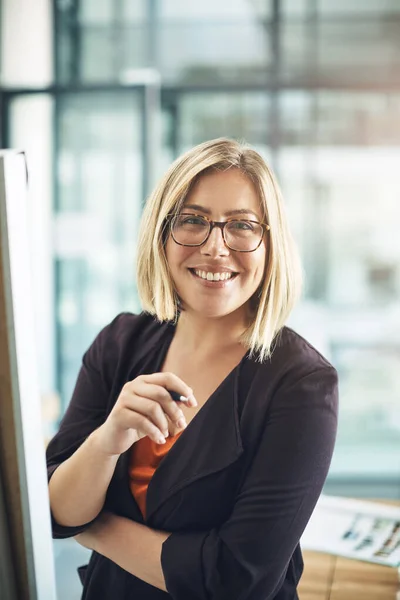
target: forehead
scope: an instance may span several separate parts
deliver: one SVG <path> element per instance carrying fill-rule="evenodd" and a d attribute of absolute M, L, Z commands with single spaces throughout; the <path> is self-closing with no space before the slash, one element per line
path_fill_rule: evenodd
<path fill-rule="evenodd" d="M 238 169 L 230 169 L 222 172 L 213 172 L 200 176 L 192 188 L 184 203 L 183 208 L 193 204 L 197 207 L 204 207 L 205 214 L 222 215 L 233 210 L 247 210 L 262 219 L 263 209 L 256 189 L 251 179 Z"/>

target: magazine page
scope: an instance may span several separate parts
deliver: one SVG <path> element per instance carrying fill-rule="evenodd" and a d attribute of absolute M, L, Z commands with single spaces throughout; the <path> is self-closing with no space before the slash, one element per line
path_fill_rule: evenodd
<path fill-rule="evenodd" d="M 320 551 L 337 555 L 394 567 L 400 567 L 400 508 L 384 505 L 379 503 L 322 495 L 307 526 L 301 539 L 301 545 L 304 550 Z"/>

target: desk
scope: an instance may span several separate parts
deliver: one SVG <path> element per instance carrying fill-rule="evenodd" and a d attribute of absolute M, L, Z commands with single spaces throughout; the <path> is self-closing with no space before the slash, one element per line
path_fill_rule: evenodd
<path fill-rule="evenodd" d="M 304 572 L 299 584 L 298 591 L 300 600 L 395 600 L 398 587 L 397 569 L 360 561 L 347 559 L 326 554 L 308 551 L 304 551 L 303 556 L 305 565 Z"/>
<path fill-rule="evenodd" d="M 396 600 L 396 593 L 399 587 L 397 569 L 327 554 L 308 551 L 303 551 L 304 565 L 304 572 L 298 587 L 298 593 L 300 600 Z M 388 502 L 388 504 L 400 504 L 399 502 Z"/>

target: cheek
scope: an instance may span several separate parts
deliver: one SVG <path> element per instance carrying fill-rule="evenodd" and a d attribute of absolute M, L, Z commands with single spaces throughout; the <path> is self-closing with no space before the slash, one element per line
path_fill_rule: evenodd
<path fill-rule="evenodd" d="M 265 246 L 261 246 L 257 251 L 255 251 L 252 257 L 249 256 L 244 264 L 244 266 L 248 273 L 258 282 L 263 279 L 266 267 L 267 261 L 266 249 Z"/>
<path fill-rule="evenodd" d="M 167 261 L 171 272 L 176 273 L 177 269 L 184 263 L 188 260 L 193 251 L 191 248 L 178 245 L 169 237 L 165 245 L 165 252 Z"/>
<path fill-rule="evenodd" d="M 166 257 L 169 264 L 172 269 L 175 265 L 179 260 L 180 256 L 182 247 L 178 245 L 173 241 L 171 237 L 169 237 L 166 243 L 165 247 Z"/>

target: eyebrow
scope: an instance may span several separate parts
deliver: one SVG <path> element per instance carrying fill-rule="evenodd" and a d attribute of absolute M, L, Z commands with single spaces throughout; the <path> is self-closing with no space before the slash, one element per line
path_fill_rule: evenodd
<path fill-rule="evenodd" d="M 250 214 L 254 216 L 258 221 L 261 218 L 253 211 L 249 209 L 243 209 L 235 209 L 224 213 L 224 216 L 242 215 L 246 215 Z M 213 212 L 209 209 L 196 204 L 189 204 L 182 206 L 182 210 L 187 209 L 191 209 L 203 212 L 209 215 Z"/>

